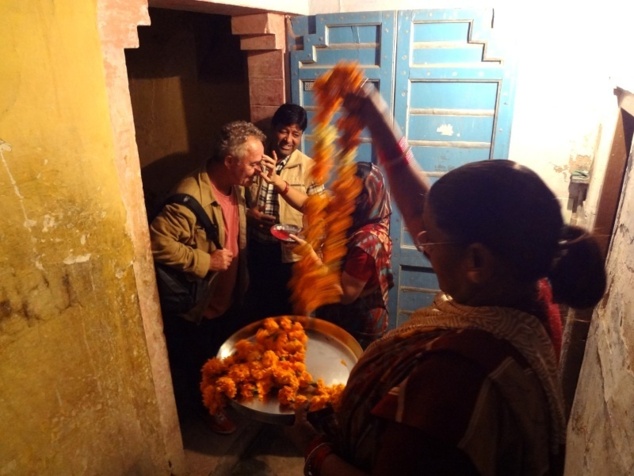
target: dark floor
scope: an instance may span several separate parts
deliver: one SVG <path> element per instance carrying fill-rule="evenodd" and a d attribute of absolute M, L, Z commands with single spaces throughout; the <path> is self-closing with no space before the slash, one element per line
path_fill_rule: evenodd
<path fill-rule="evenodd" d="M 187 463 L 190 476 L 302 476 L 303 470 L 304 458 L 283 435 L 281 426 L 254 421 L 230 408 L 227 412 L 238 425 L 238 429 L 233 435 L 217 435 L 207 428 L 202 420 L 190 419 L 181 423 L 181 428 Z"/>

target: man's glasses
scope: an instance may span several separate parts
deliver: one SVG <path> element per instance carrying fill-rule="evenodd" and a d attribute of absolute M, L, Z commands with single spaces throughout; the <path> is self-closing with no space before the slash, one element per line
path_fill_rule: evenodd
<path fill-rule="evenodd" d="M 429 247 L 439 245 L 443 245 L 456 244 L 458 243 L 454 241 L 450 241 L 432 242 L 428 241 L 427 231 L 420 231 L 415 238 L 415 245 L 418 251 L 422 253 L 428 253 Z"/>

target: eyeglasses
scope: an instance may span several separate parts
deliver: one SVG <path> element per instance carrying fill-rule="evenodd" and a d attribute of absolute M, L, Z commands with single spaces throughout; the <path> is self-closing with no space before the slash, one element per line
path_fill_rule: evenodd
<path fill-rule="evenodd" d="M 420 231 L 415 238 L 415 245 L 418 251 L 422 253 L 428 252 L 428 247 L 438 245 L 443 245 L 458 244 L 458 242 L 452 241 L 429 242 L 427 236 L 427 231 Z"/>

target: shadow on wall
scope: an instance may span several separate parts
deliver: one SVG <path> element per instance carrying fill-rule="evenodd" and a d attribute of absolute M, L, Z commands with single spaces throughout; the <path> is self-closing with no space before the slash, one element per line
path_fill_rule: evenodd
<path fill-rule="evenodd" d="M 238 119 L 248 119 L 250 109 L 246 55 L 240 48 L 240 38 L 231 33 L 231 17 L 227 16 L 154 8 L 150 8 L 151 26 L 139 28 L 139 48 L 126 50 L 128 77 L 146 206 L 150 217 L 174 185 L 189 172 L 197 168 L 211 153 L 216 135 L 223 123 Z"/>
<path fill-rule="evenodd" d="M 271 139 L 272 134 L 272 128 L 271 124 L 272 116 L 269 116 L 253 123 L 266 135 L 266 149 L 268 152 L 268 144 Z"/>
<path fill-rule="evenodd" d="M 141 172 L 145 202 L 148 217 L 154 216 L 160 209 L 163 202 L 177 182 L 204 163 L 204 161 L 197 160 L 186 154 L 172 154 L 157 160 L 142 168 Z"/>

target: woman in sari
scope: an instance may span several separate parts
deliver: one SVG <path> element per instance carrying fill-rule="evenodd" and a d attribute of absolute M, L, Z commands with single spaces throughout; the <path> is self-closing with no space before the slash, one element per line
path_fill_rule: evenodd
<path fill-rule="evenodd" d="M 367 162 L 358 162 L 356 176 L 362 180 L 362 190 L 356 200 L 355 209 L 352 216 L 353 221 L 348 233 L 348 250 L 343 262 L 341 279 L 342 295 L 339 303 L 323 306 L 315 311 L 315 316 L 333 322 L 351 333 L 364 348 L 384 334 L 388 325 L 388 291 L 393 285 L 391 265 L 391 255 L 392 245 L 389 233 L 391 210 L 390 197 L 383 175 L 377 166 Z"/>
<path fill-rule="evenodd" d="M 444 174 L 431 188 L 424 172 L 418 167 L 404 137 L 395 126 L 380 95 L 369 84 L 346 101 L 346 107 L 369 128 L 396 203 L 419 250 L 426 255 L 436 273 L 441 291 L 431 306 L 414 312 L 411 319 L 370 345 L 354 367 L 332 420 L 316 428 L 308 421 L 305 408 L 299 409 L 289 435 L 306 456 L 305 474 L 310 475 L 530 475 L 562 474 L 563 469 L 566 425 L 548 305 L 541 296 L 540 283 L 547 279 L 556 302 L 575 308 L 595 306 L 605 291 L 605 272 L 597 241 L 583 229 L 564 224 L 558 200 L 534 172 L 509 160 L 491 160 L 467 164 Z"/>

